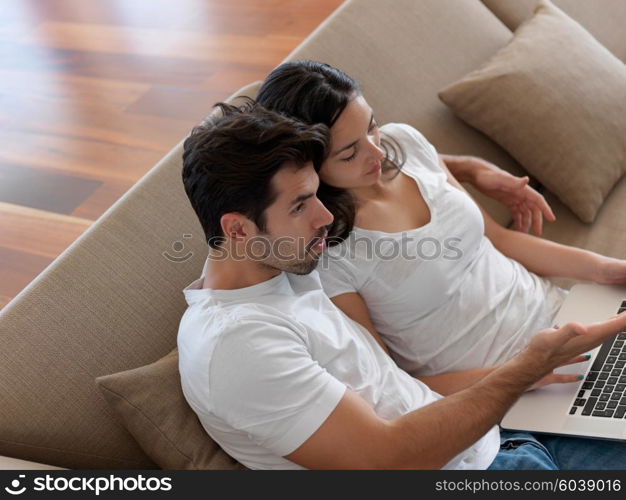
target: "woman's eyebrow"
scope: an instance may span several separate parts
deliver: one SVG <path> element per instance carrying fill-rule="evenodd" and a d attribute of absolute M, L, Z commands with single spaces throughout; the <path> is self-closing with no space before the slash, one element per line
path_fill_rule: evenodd
<path fill-rule="evenodd" d="M 358 139 L 336 151 L 331 153 L 330 156 L 335 156 L 346 150 L 351 148 L 355 146 L 359 141 Z M 374 120 L 374 115 L 372 111 L 371 114 L 368 126 L 368 131 L 371 126 Z"/>

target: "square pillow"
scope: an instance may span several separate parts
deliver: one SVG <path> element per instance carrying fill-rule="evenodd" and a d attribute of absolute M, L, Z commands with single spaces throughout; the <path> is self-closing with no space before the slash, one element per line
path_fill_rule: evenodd
<path fill-rule="evenodd" d="M 241 469 L 245 468 L 228 455 L 211 439 L 202 426 L 195 413 L 187 403 L 182 391 L 178 369 L 178 352 L 175 348 L 168 355 L 149 365 L 126 371 L 96 378 L 96 383 L 110 406 L 120 417 L 125 427 L 133 436 L 147 455 L 163 469 Z"/>
<path fill-rule="evenodd" d="M 512 41 L 476 70 L 439 92 L 439 98 L 467 123 L 483 132 L 505 149 L 531 174 L 550 190 L 584 222 L 591 223 L 609 192 L 626 171 L 626 66 L 576 22 L 547 0 L 542 0 L 534 11 L 534 15 L 517 29 Z"/>

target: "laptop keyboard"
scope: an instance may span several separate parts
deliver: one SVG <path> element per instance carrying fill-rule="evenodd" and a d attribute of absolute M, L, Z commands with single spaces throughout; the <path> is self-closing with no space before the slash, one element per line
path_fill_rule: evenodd
<path fill-rule="evenodd" d="M 623 419 L 626 414 L 626 332 L 622 332 L 605 342 L 601 347 L 585 379 L 582 383 L 576 398 L 569 412 L 570 415 L 601 417 Z M 626 311 L 626 301 L 623 301 L 617 314 Z"/>

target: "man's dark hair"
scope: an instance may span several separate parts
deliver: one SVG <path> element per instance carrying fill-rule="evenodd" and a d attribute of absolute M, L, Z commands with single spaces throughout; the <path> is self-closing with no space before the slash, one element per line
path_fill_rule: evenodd
<path fill-rule="evenodd" d="M 312 162 L 317 172 L 325 158 L 329 142 L 328 128 L 323 124 L 309 125 L 268 110 L 250 100 L 238 107 L 218 102 L 221 114 L 194 128 L 184 143 L 182 178 L 186 193 L 202 225 L 208 244 L 213 248 L 217 248 L 224 237 L 219 219 L 228 212 L 236 212 L 246 216 L 262 231 L 266 231 L 265 210 L 275 201 L 277 194 L 272 187 L 272 179 L 279 170 L 288 165 L 298 168 Z"/>

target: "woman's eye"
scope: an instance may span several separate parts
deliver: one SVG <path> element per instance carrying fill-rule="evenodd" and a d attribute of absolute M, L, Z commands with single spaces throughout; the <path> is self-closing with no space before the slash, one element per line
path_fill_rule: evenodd
<path fill-rule="evenodd" d="M 355 150 L 353 154 L 350 156 L 346 158 L 344 158 L 341 160 L 345 162 L 349 162 L 355 159 L 357 153 L 356 150 Z"/>
<path fill-rule="evenodd" d="M 371 132 L 379 127 L 376 121 L 373 121 L 368 131 Z"/>

